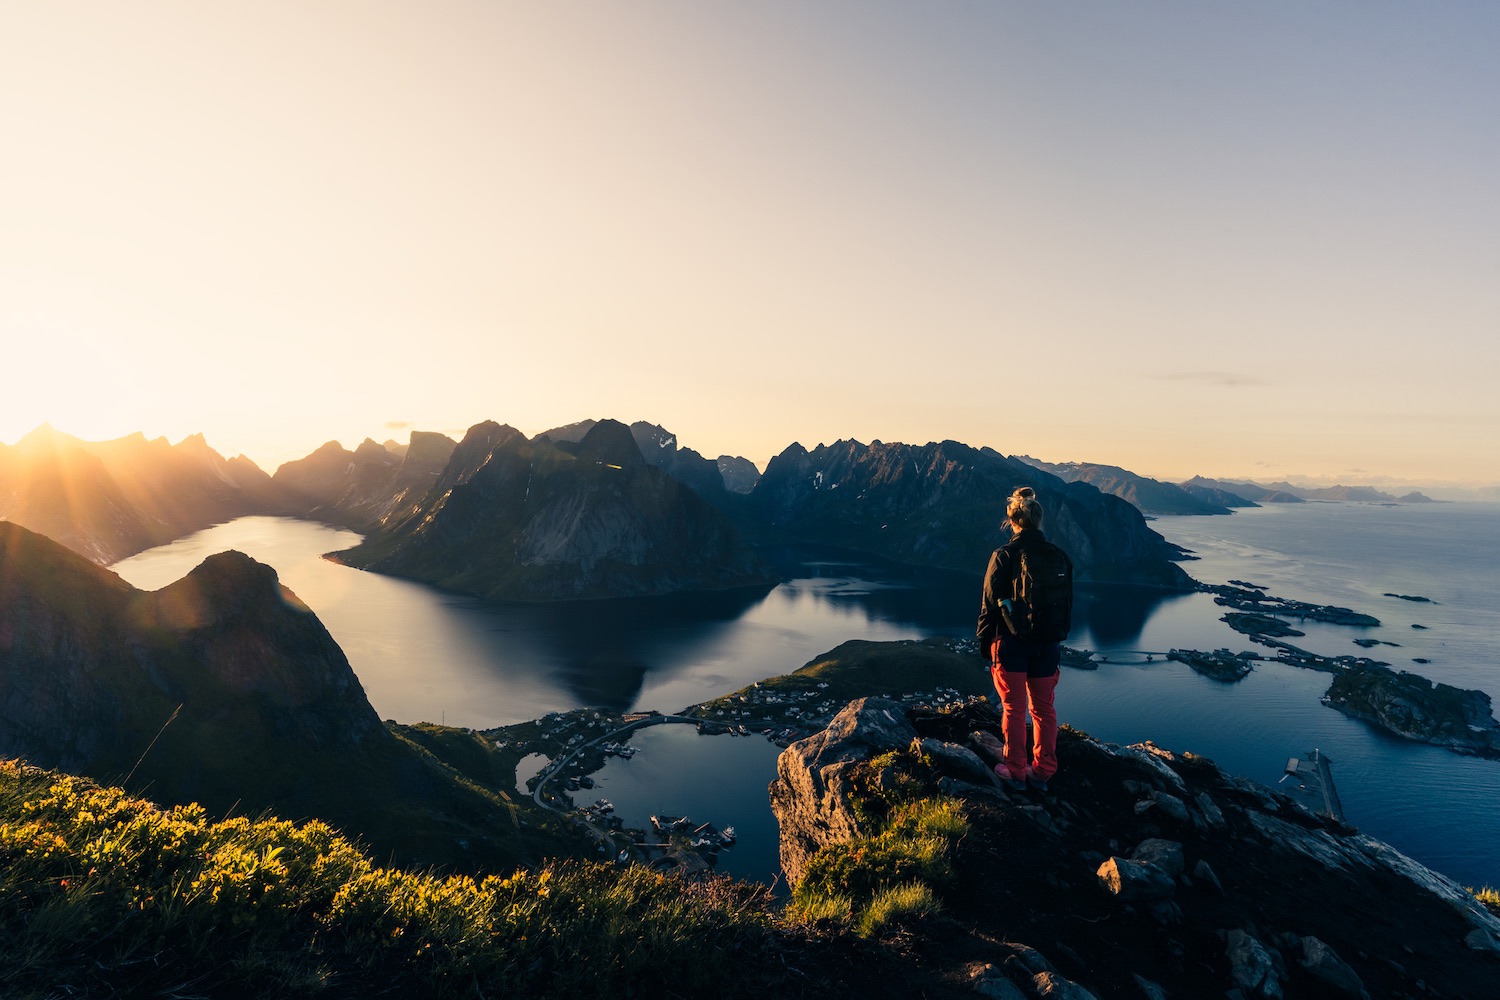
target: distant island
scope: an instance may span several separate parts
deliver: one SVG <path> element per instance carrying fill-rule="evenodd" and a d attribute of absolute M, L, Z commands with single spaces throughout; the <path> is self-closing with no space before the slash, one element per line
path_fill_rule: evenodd
<path fill-rule="evenodd" d="M 1069 482 L 1085 482 L 1104 492 L 1121 497 L 1150 515 L 1207 515 L 1232 513 L 1234 509 L 1271 504 L 1321 501 L 1393 504 L 1422 504 L 1439 502 L 1416 490 L 1399 497 L 1371 487 L 1307 487 L 1278 482 L 1266 485 L 1248 481 L 1225 481 L 1197 476 L 1177 484 L 1160 482 L 1115 466 L 1081 462 L 1051 463 L 1020 455 L 1021 460 L 1052 473 Z"/>

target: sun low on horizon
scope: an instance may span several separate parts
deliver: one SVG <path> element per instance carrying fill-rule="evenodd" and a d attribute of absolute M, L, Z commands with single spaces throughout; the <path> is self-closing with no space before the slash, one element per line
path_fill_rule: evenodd
<path fill-rule="evenodd" d="M 84 440 L 202 435 L 223 455 L 245 454 L 268 471 L 335 439 L 346 447 L 500 420 L 530 434 L 585 419 L 648 420 L 705 455 L 744 455 L 760 466 L 793 442 L 954 440 L 1054 462 L 1092 461 L 1175 482 L 1194 474 L 1440 483 L 1500 483 L 1499 323 L 1500 137 L 1486 117 L 1500 95 L 1500 10 L 1470 5 L 1418 11 L 1393 4 L 1198 10 L 1089 2 L 1062 10 L 1016 3 L 930 9 L 891 2 L 579 5 L 443 2 L 417 7 L 273 2 L 246 8 L 150 1 L 124 8 L 31 5 L 8 15 L 0 103 L 8 147 L 0 172 L 0 336 L 5 362 L 0 442 L 13 443 L 44 422 Z"/>

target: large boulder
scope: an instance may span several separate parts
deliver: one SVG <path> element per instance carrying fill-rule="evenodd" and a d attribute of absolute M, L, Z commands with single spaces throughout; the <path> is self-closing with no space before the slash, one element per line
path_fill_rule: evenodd
<path fill-rule="evenodd" d="M 772 808 L 781 827 L 781 858 L 783 871 L 792 885 L 801 881 L 809 859 L 825 844 L 847 841 L 866 832 L 852 805 L 855 789 L 850 780 L 854 768 L 889 750 L 909 746 L 917 735 L 900 704 L 886 699 L 869 697 L 852 702 L 837 714 L 826 729 L 789 747 L 778 757 L 778 777 L 769 787 Z"/>

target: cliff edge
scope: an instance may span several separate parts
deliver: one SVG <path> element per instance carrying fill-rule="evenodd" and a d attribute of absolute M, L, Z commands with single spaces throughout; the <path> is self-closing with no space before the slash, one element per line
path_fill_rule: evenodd
<path fill-rule="evenodd" d="M 782 830 L 782 864 L 793 887 L 836 869 L 845 884 L 857 884 L 859 861 L 889 853 L 889 839 L 874 836 L 903 790 L 952 802 L 968 825 L 951 850 L 951 873 L 940 892 L 941 918 L 918 922 L 910 949 L 949 982 L 968 980 L 980 995 L 996 997 L 1235 997 L 1245 1000 L 1302 997 L 1474 997 L 1490 995 L 1500 966 L 1500 921 L 1461 887 L 1375 839 L 1312 813 L 1287 796 L 1225 773 L 1207 759 L 1147 745 L 1113 746 L 1065 728 L 1058 743 L 1061 769 L 1048 792 L 1003 790 L 992 778 L 994 713 L 981 703 L 947 713 L 913 710 L 876 697 L 852 701 L 825 730 L 784 750 L 769 794 Z"/>

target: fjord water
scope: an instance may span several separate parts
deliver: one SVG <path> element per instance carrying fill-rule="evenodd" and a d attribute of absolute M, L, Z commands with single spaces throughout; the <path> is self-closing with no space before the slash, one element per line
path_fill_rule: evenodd
<path fill-rule="evenodd" d="M 972 576 L 917 571 L 807 552 L 779 552 L 785 580 L 772 591 L 558 605 L 489 604 L 326 562 L 320 554 L 355 544 L 356 534 L 309 522 L 258 517 L 230 522 L 123 561 L 113 568 L 133 584 L 153 590 L 178 578 L 211 553 L 234 547 L 277 568 L 283 581 L 316 611 L 346 654 L 382 717 L 485 728 L 583 706 L 674 710 L 790 670 L 849 638 L 886 639 L 972 634 L 983 552 Z M 1058 696 L 1062 720 L 1111 743 L 1142 741 L 1212 757 L 1228 770 L 1274 785 L 1287 758 L 1318 746 L 1331 760 L 1349 822 L 1467 885 L 1500 883 L 1500 761 L 1478 760 L 1388 737 L 1319 704 L 1328 676 L 1265 662 L 1240 684 L 1219 685 L 1162 656 L 1170 647 L 1259 649 L 1218 620 L 1222 611 L 1204 594 L 1165 595 L 1109 588 L 1081 592 L 1072 645 L 1109 656 L 1097 671 L 1066 670 Z M 1351 639 L 1366 635 L 1402 645 L 1375 647 L 1366 654 L 1450 683 L 1496 692 L 1500 649 L 1495 591 L 1500 505 L 1466 504 L 1395 507 L 1355 504 L 1305 504 L 1246 509 L 1231 516 L 1159 519 L 1152 526 L 1201 558 L 1184 566 L 1208 584 L 1238 579 L 1266 585 L 1277 596 L 1348 606 L 1383 619 L 1379 630 L 1309 624 L 1300 645 L 1319 653 L 1361 653 Z M 606 767 L 600 792 L 625 813 L 680 812 L 738 829 L 744 850 L 726 853 L 724 866 L 739 876 L 772 878 L 755 868 L 774 859 L 774 826 L 764 788 L 774 776 L 774 748 L 760 741 L 705 738 L 664 726 L 651 740 L 697 740 L 690 752 L 672 742 L 671 767 L 647 763 L 647 753 Z M 705 788 L 725 784 L 750 815 L 704 803 Z M 1382 597 L 1385 591 L 1432 598 L 1430 605 Z"/>

